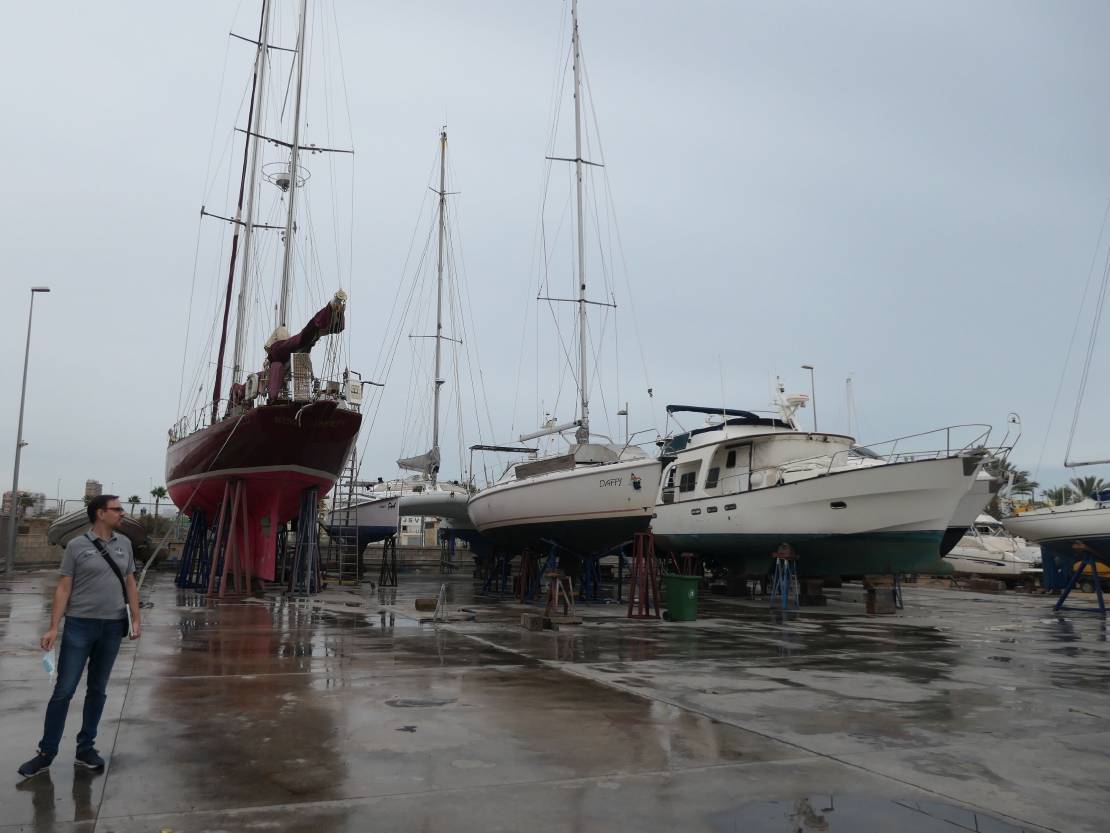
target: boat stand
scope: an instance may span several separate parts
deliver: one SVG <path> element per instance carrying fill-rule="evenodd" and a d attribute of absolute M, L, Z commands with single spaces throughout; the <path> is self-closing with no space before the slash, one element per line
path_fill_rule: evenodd
<path fill-rule="evenodd" d="M 296 530 L 296 538 L 293 561 L 289 583 L 289 592 L 295 595 L 312 595 L 320 591 L 323 587 L 318 534 L 318 492 L 316 487 L 310 487 L 302 492 Z"/>
<path fill-rule="evenodd" d="M 510 595 L 512 563 L 513 555 L 502 552 L 496 552 L 485 558 L 485 578 L 480 593 L 484 595 Z"/>
<path fill-rule="evenodd" d="M 627 557 L 626 553 L 628 545 L 627 543 L 621 545 L 617 550 L 617 556 L 618 560 L 617 569 L 617 595 L 616 599 L 617 603 L 623 603 L 624 576 L 626 565 Z"/>
<path fill-rule="evenodd" d="M 440 546 L 440 573 L 449 575 L 453 574 L 457 566 L 454 559 L 456 548 L 456 539 L 454 533 L 450 531 L 445 531 L 441 533 Z"/>
<path fill-rule="evenodd" d="M 607 601 L 602 593 L 600 560 L 603 556 L 598 555 L 585 557 L 582 562 L 582 576 L 579 591 L 579 599 L 584 602 L 603 602 Z"/>
<path fill-rule="evenodd" d="M 396 548 L 396 539 L 395 535 L 389 535 L 382 544 L 380 569 L 378 587 L 398 587 L 398 574 Z"/>
<path fill-rule="evenodd" d="M 770 597 L 771 606 L 780 606 L 782 610 L 799 607 L 799 589 L 796 563 L 797 557 L 792 548 L 787 544 L 782 544 L 773 555 L 775 562 Z"/>
<path fill-rule="evenodd" d="M 174 584 L 181 589 L 205 589 L 207 585 L 207 577 L 210 569 L 211 543 L 206 515 L 203 510 L 197 509 L 192 514 L 181 557 L 178 574 Z"/>
<path fill-rule="evenodd" d="M 562 551 L 577 559 L 581 567 L 580 585 L 577 598 L 582 603 L 596 602 L 601 603 L 610 601 L 603 596 L 600 566 L 600 559 L 616 551 L 621 553 L 624 545 L 598 553 L 584 554 L 571 549 L 551 539 L 540 539 L 550 547 L 547 561 L 542 570 L 543 574 L 560 569 L 559 552 Z M 618 602 L 620 599 L 620 590 L 618 586 Z"/>
<path fill-rule="evenodd" d="M 1083 542 L 1074 542 L 1071 547 L 1080 557 L 1080 569 L 1073 572 L 1068 582 L 1054 606 L 1054 612 L 1066 609 L 1071 611 L 1096 613 L 1102 616 L 1106 616 L 1106 607 L 1098 565 L 1099 561 L 1106 561 L 1099 552 Z M 1065 607 L 1064 603 L 1082 576 L 1090 573 L 1098 602 L 1096 607 Z"/>
<path fill-rule="evenodd" d="M 521 554 L 520 572 L 517 581 L 517 600 L 523 604 L 529 604 L 535 600 L 539 592 L 541 571 L 539 563 L 541 556 L 526 547 Z"/>
<path fill-rule="evenodd" d="M 544 574 L 548 581 L 548 597 L 544 616 L 549 619 L 557 615 L 559 607 L 563 607 L 561 616 L 568 617 L 575 615 L 573 580 L 565 575 L 561 570 L 555 570 Z"/>
<path fill-rule="evenodd" d="M 207 597 L 223 597 L 229 595 L 238 596 L 250 594 L 252 580 L 249 547 L 246 490 L 241 480 L 226 483 L 215 525 L 216 534 L 214 547 L 211 552 L 207 584 Z M 229 578 L 232 583 L 229 592 Z"/>
<path fill-rule="evenodd" d="M 659 569 L 656 557 L 653 532 L 635 533 L 633 541 L 633 557 L 629 577 L 629 592 L 627 618 L 640 619 L 659 619 L 661 615 L 659 584 Z"/>

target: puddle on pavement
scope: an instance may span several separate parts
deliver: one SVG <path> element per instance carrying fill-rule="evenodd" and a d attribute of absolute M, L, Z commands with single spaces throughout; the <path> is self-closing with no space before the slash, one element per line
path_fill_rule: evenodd
<path fill-rule="evenodd" d="M 452 704 L 456 702 L 456 698 L 430 698 L 393 698 L 385 701 L 385 705 L 397 708 L 407 708 L 438 707 Z"/>
<path fill-rule="evenodd" d="M 884 799 L 867 796 L 812 794 L 799 799 L 745 804 L 734 810 L 713 814 L 709 819 L 715 829 L 722 831 L 743 831 L 747 833 L 874 833 L 951 833 L 962 830 L 984 833 L 1021 833 L 1027 829 L 983 813 L 944 803 L 914 799 Z"/>

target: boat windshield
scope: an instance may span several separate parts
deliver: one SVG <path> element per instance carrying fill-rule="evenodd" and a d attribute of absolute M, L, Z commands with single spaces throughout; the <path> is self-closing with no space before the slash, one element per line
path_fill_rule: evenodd
<path fill-rule="evenodd" d="M 883 457 L 870 449 L 865 447 L 857 446 L 852 446 L 849 453 L 853 456 L 870 459 L 879 460 L 883 459 Z"/>

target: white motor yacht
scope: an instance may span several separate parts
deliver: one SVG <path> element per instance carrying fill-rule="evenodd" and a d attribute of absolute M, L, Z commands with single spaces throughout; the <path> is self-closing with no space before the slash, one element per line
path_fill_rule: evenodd
<path fill-rule="evenodd" d="M 746 411 L 692 406 L 668 406 L 668 414 L 690 412 L 708 415 L 708 425 L 669 438 L 653 528 L 658 548 L 699 553 L 747 574 L 764 575 L 770 570 L 774 551 L 784 542 L 796 550 L 799 573 L 813 575 L 854 575 L 920 571 L 937 561 L 939 544 L 959 504 L 979 472 L 986 454 L 978 447 L 885 457 L 856 446 L 852 436 L 798 430 L 792 412 L 808 398 L 797 395 L 780 404 L 781 419 Z"/>
<path fill-rule="evenodd" d="M 944 562 L 957 574 L 1000 578 L 1008 581 L 1040 575 L 1040 548 L 1028 546 L 1024 539 L 1012 537 L 998 520 L 989 515 L 983 514 L 978 516 L 965 534 L 944 558 Z"/>

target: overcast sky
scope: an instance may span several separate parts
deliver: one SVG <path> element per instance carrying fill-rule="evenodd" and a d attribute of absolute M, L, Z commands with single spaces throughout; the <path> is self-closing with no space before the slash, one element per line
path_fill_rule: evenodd
<path fill-rule="evenodd" d="M 635 305 L 620 297 L 622 338 L 641 333 L 648 383 L 634 347 L 622 357 L 622 399 L 632 399 L 631 429 L 658 427 L 667 401 L 766 407 L 770 380 L 782 373 L 791 390 L 809 391 L 801 363 L 815 364 L 820 427 L 846 431 L 844 379 L 854 375 L 860 439 L 874 441 L 953 423 L 992 422 L 1000 435 L 1012 410 L 1025 420 L 1015 462 L 1032 470 L 1038 461 L 1090 264 L 1106 258 L 1096 247 L 1110 191 L 1109 5 L 1097 2 L 687 2 L 581 0 L 583 43 Z M 3 344 L 0 477 L 10 487 L 29 286 L 47 283 L 54 292 L 36 299 L 21 487 L 76 498 L 91 476 L 125 496 L 162 483 L 166 430 L 175 420 L 193 259 L 217 96 L 238 94 L 250 65 L 250 46 L 227 43 L 229 30 L 252 33 L 258 4 L 188 3 L 21 4 L 7 12 L 0 68 L 5 115 L 0 141 Z M 458 223 L 484 370 L 497 441 L 535 426 L 513 415 L 523 316 L 536 314 L 527 304 L 564 4 L 559 0 L 388 3 L 334 0 L 350 94 L 355 180 L 351 364 L 369 371 L 378 361 L 388 313 L 424 195 L 440 124 L 449 124 Z M 401 443 L 406 380 L 391 378 L 367 452 L 365 473 L 391 476 Z M 1089 322 L 1084 319 L 1039 474 L 1046 485 L 1063 480 L 1062 459 Z M 1097 349 L 1076 455 L 1110 457 L 1110 441 L 1093 419 L 1110 405 L 1104 338 Z M 217 270 L 206 268 L 197 280 L 212 286 Z"/>

